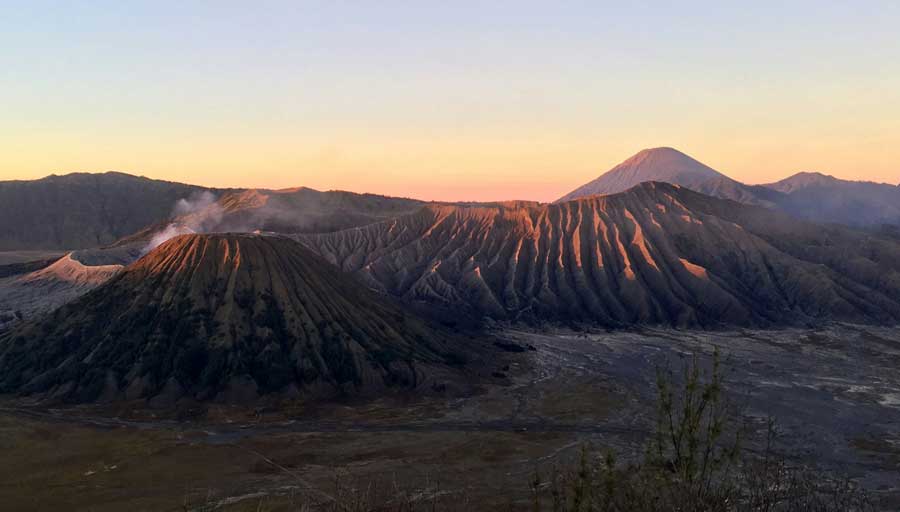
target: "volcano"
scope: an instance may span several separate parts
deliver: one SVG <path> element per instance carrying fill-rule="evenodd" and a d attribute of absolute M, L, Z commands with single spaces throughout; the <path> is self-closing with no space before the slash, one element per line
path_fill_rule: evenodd
<path fill-rule="evenodd" d="M 563 202 L 593 195 L 603 195 L 623 192 L 641 183 L 654 181 L 669 183 L 682 186 L 698 192 L 716 197 L 738 201 L 743 203 L 769 205 L 768 197 L 777 195 L 773 191 L 743 184 L 721 173 L 678 150 L 666 147 L 642 150 L 594 180 L 577 188 L 555 202 Z"/>
<path fill-rule="evenodd" d="M 167 241 L 98 288 L 37 321 L 25 323 L 6 334 L 0 342 L 0 389 L 4 392 L 43 393 L 52 398 L 75 402 L 139 398 L 244 400 L 270 393 L 311 396 L 366 392 L 390 386 L 421 387 L 462 362 L 453 350 L 454 337 L 403 311 L 389 299 L 374 294 L 295 241 L 281 237 L 239 234 L 182 235 Z"/>

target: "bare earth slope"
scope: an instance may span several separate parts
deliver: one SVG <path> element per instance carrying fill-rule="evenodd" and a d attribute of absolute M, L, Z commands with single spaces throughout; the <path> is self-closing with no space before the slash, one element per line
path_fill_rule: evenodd
<path fill-rule="evenodd" d="M 101 174 L 76 173 L 63 176 L 50 176 L 39 180 L 0 182 L 0 251 L 31 249 L 78 249 L 108 244 L 149 224 L 164 220 L 169 216 L 176 201 L 204 188 L 189 185 L 155 180 L 112 172 Z"/>
<path fill-rule="evenodd" d="M 119 265 L 86 266 L 69 253 L 50 265 L 35 271 L 0 279 L 0 331 L 15 321 L 33 318 L 62 305 L 101 285 L 116 275 L 123 267 Z"/>
<path fill-rule="evenodd" d="M 374 390 L 389 385 L 417 386 L 426 384 L 448 364 L 457 362 L 451 338 L 403 312 L 387 299 L 376 296 L 291 239 L 251 235 L 192 235 L 175 237 L 135 263 L 106 284 L 38 321 L 22 324 L 0 340 L 0 389 L 4 392 L 46 392 L 54 397 L 75 401 L 126 398 L 176 399 L 180 396 L 245 400 L 271 392 L 316 394 Z"/>
<path fill-rule="evenodd" d="M 412 303 L 425 303 L 496 319 L 536 321 L 581 321 L 613 326 L 643 323 L 689 326 L 799 324 L 820 320 L 897 323 L 900 319 L 900 243 L 843 228 L 825 229 L 764 208 L 717 199 L 665 183 L 644 183 L 622 194 L 595 196 L 553 205 L 515 203 L 486 206 L 429 206 L 412 215 L 364 227 L 327 234 L 297 236 L 300 240 L 346 271 L 354 272 L 368 284 Z"/>

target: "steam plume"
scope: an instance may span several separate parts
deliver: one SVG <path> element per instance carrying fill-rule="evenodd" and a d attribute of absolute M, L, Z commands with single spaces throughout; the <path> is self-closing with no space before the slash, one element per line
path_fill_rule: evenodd
<path fill-rule="evenodd" d="M 177 201 L 172 212 L 173 221 L 160 231 L 154 234 L 143 251 L 145 254 L 173 237 L 184 234 L 202 233 L 214 230 L 221 221 L 224 213 L 222 208 L 216 201 L 216 196 L 208 191 L 203 191 Z"/>

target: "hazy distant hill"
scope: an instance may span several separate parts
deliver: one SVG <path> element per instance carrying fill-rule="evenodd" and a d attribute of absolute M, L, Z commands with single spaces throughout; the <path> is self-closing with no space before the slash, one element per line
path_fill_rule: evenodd
<path fill-rule="evenodd" d="M 279 237 L 252 235 L 183 235 L 170 240 L 98 288 L 40 320 L 23 324 L 0 338 L 0 392 L 46 392 L 56 398 L 75 401 L 124 398 L 207 398 L 240 399 L 275 392 L 312 395 L 365 391 L 393 385 L 413 387 L 432 382 L 435 371 L 462 360 L 452 338 L 395 307 L 389 299 L 376 296 L 295 241 Z"/>
<path fill-rule="evenodd" d="M 714 198 L 668 184 L 649 182 L 619 194 L 596 196 L 550 205 L 519 203 L 476 206 L 429 206 L 412 215 L 358 229 L 298 237 L 329 260 L 371 285 L 412 303 L 426 303 L 500 320 L 577 321 L 613 326 L 645 323 L 687 326 L 800 324 L 823 320 L 894 323 L 900 321 L 900 242 L 841 227 L 822 227 L 767 209 Z"/>
<path fill-rule="evenodd" d="M 301 187 L 293 189 L 277 190 L 255 189 L 225 191 L 219 195 L 205 194 L 181 204 L 181 211 L 166 222 L 154 224 L 119 241 L 116 245 L 131 244 L 140 241 L 148 243 L 152 247 L 177 234 L 213 232 L 254 232 L 259 231 L 285 233 L 327 232 L 365 225 L 412 212 L 422 206 L 424 202 L 412 199 L 353 193 L 344 191 L 319 191 L 309 188 Z"/>
<path fill-rule="evenodd" d="M 900 225 L 900 186 L 870 182 L 851 181 L 838 179 L 821 173 L 805 172 L 765 186 L 785 195 L 779 202 L 779 207 L 789 213 L 821 222 L 832 222 L 862 226 L 885 224 Z"/>
<path fill-rule="evenodd" d="M 172 227 L 171 234 L 200 230 L 302 232 L 329 231 L 362 225 L 412 211 L 423 203 L 415 200 L 339 191 L 322 192 L 303 187 L 283 190 L 219 190 L 110 172 L 102 174 L 79 173 L 62 176 L 52 176 L 38 180 L 0 182 L 0 251 L 47 249 L 76 249 L 100 247 L 128 237 L 127 242 L 148 241 L 159 232 L 165 230 L 173 219 L 180 222 L 181 230 Z"/>
<path fill-rule="evenodd" d="M 164 220 L 170 215 L 177 200 L 188 197 L 193 193 L 205 189 L 194 186 L 151 179 L 113 172 L 99 174 L 78 173 L 61 176 L 55 175 L 32 181 L 12 181 L 0 182 L 0 251 L 28 249 L 72 249 L 94 247 L 110 243 L 150 224 Z"/>
<path fill-rule="evenodd" d="M 418 200 L 369 194 L 361 194 L 342 191 L 329 191 L 323 192 L 304 187 L 283 190 L 250 190 L 233 192 L 223 195 L 219 202 L 223 210 L 222 225 L 226 228 L 247 228 L 286 233 L 323 232 L 339 230 L 368 224 L 414 211 L 425 203 Z"/>

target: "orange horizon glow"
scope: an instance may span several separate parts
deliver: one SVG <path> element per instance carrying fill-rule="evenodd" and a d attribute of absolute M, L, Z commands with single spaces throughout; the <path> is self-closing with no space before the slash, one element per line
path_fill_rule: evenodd
<path fill-rule="evenodd" d="M 597 177 L 641 149 L 663 145 L 675 147 L 732 178 L 748 184 L 771 183 L 802 171 L 816 171 L 842 179 L 871 181 L 896 185 L 900 179 L 900 155 L 893 156 L 886 145 L 876 144 L 860 158 L 855 157 L 855 148 L 831 147 L 827 155 L 817 147 L 786 148 L 772 147 L 756 151 L 749 147 L 731 149 L 728 153 L 720 146 L 706 149 L 668 143 L 637 145 L 619 148 L 596 147 L 588 141 L 573 140 L 571 144 L 558 141 L 540 144 L 459 144 L 436 144 L 351 146 L 344 150 L 334 145 L 314 146 L 306 152 L 271 146 L 255 150 L 243 149 L 244 155 L 230 153 L 211 157 L 217 151 L 198 149 L 145 154 L 134 148 L 128 156 L 92 158 L 75 148 L 67 155 L 52 157 L 45 152 L 42 158 L 11 165 L 8 158 L 0 162 L 0 180 L 32 180 L 54 174 L 115 171 L 152 178 L 218 188 L 254 188 L 277 189 L 307 187 L 319 190 L 336 190 L 440 201 L 494 201 L 516 199 L 548 202 Z M 102 165 L 102 161 L 119 161 L 114 165 Z"/>
<path fill-rule="evenodd" d="M 116 171 L 214 187 L 337 189 L 434 200 L 554 200 L 645 148 L 670 145 L 740 182 L 755 184 L 777 181 L 801 171 L 816 171 L 844 179 L 899 183 L 900 172 L 900 2 L 875 1 L 860 5 L 843 2 L 757 2 L 753 7 L 705 0 L 694 4 L 598 2 L 562 5 L 524 0 L 512 7 L 502 2 L 268 2 L 262 9 L 229 2 L 48 3 L 38 0 L 3 9 L 1 51 L 0 180 L 35 179 L 54 173 Z"/>

